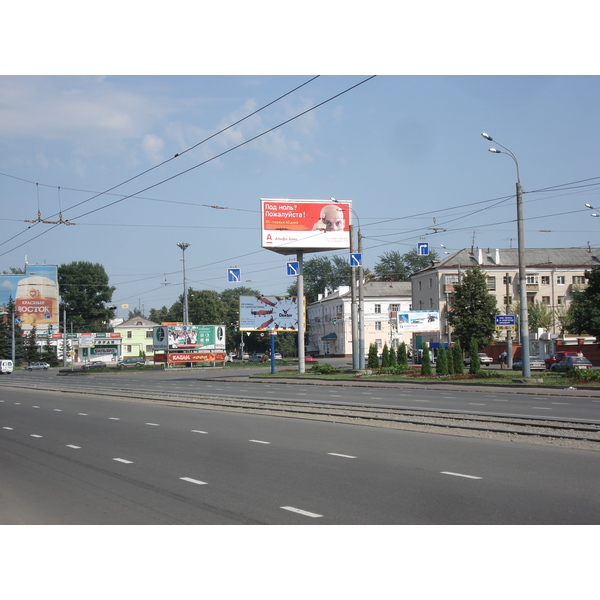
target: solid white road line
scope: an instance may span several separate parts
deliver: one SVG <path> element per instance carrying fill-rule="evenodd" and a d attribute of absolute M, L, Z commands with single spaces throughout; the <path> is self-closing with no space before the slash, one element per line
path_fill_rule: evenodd
<path fill-rule="evenodd" d="M 460 477 L 472 479 L 482 479 L 482 477 L 473 476 L 469 475 L 451 472 L 441 472 L 441 474 L 443 474 Z"/>
<path fill-rule="evenodd" d="M 131 464 L 134 462 L 125 459 L 119 458 L 113 458 L 114 461 L 120 462 L 126 464 Z"/>
<path fill-rule="evenodd" d="M 346 455 L 345 454 L 331 453 L 331 452 L 327 454 L 329 455 L 338 457 L 349 458 L 353 459 L 357 458 L 356 456 Z"/>
<path fill-rule="evenodd" d="M 323 516 L 318 514 L 302 510 L 294 507 L 288 506 L 282 506 L 281 509 L 300 514 L 308 517 L 315 518 L 319 518 Z"/>
<path fill-rule="evenodd" d="M 181 480 L 196 484 L 197 485 L 205 485 L 208 483 L 194 479 L 187 477 L 181 477 L 180 480 Z"/>

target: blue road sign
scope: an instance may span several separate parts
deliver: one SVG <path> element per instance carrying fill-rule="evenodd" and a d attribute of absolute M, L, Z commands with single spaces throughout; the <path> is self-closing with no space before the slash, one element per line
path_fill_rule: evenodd
<path fill-rule="evenodd" d="M 496 329 L 506 329 L 515 330 L 515 315 L 495 315 L 495 325 Z"/>
<path fill-rule="evenodd" d="M 423 243 L 418 243 L 417 246 L 418 255 L 429 255 L 429 244 L 427 243 L 421 242 Z"/>
<path fill-rule="evenodd" d="M 349 262 L 350 262 L 350 266 L 355 267 L 360 267 L 362 263 L 362 254 L 360 253 L 350 253 L 350 257 Z"/>
<path fill-rule="evenodd" d="M 297 276 L 299 273 L 299 262 L 295 261 L 293 262 L 288 262 L 287 265 L 287 275 L 290 276 Z"/>
<path fill-rule="evenodd" d="M 227 270 L 228 282 L 237 282 L 241 281 L 241 269 L 237 268 L 231 268 Z"/>

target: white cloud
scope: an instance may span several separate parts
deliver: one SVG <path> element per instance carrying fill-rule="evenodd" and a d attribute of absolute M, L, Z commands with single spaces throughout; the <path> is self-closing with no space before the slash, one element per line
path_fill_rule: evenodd
<path fill-rule="evenodd" d="M 162 152 L 165 145 L 161 138 L 153 134 L 146 134 L 143 139 L 141 146 L 144 153 L 152 163 L 157 163 L 162 162 L 163 158 Z"/>

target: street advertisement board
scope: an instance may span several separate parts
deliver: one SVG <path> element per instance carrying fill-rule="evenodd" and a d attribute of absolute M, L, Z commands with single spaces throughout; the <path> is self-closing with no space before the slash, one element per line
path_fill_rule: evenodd
<path fill-rule="evenodd" d="M 202 348 L 204 350 L 225 350 L 225 327 L 222 325 L 170 325 L 166 326 L 154 327 L 153 338 L 153 344 L 154 350 L 178 350 L 187 349 L 191 351 Z M 166 334 L 166 343 L 168 347 L 165 346 L 165 332 Z"/>
<path fill-rule="evenodd" d="M 437 332 L 440 330 L 439 311 L 418 310 L 414 311 L 398 312 L 397 317 L 397 326 L 398 332 Z"/>
<path fill-rule="evenodd" d="M 59 295 L 57 277 L 57 265 L 26 265 L 25 274 L 11 275 L 0 275 L 0 314 L 6 314 L 9 301 L 12 298 L 22 326 L 24 330 L 28 330 L 35 325 L 38 331 L 42 330 L 58 329 L 59 321 Z"/>
<path fill-rule="evenodd" d="M 298 331 L 298 310 L 297 297 L 293 296 L 239 296 L 239 303 L 239 330 L 244 331 Z"/>
<path fill-rule="evenodd" d="M 192 362 L 196 363 L 207 362 L 224 362 L 226 357 L 225 352 L 208 352 L 170 353 L 168 356 L 168 362 L 176 364 Z"/>
<path fill-rule="evenodd" d="M 262 247 L 283 254 L 295 254 L 298 250 L 315 251 L 323 251 L 337 249 L 346 249 L 350 248 L 351 201 L 345 201 L 272 199 L 261 199 L 261 225 Z"/>

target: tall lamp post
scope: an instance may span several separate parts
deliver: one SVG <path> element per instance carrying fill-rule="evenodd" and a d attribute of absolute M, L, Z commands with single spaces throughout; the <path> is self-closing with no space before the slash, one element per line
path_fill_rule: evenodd
<path fill-rule="evenodd" d="M 352 333 L 353 369 L 365 370 L 364 304 L 364 274 L 361 260 L 358 270 L 358 311 L 356 304 L 356 274 L 355 267 L 351 266 L 352 277 L 351 286 L 351 305 Z M 358 225 L 358 253 L 362 255 L 362 235 L 359 217 L 355 210 L 350 207 L 344 209 L 340 207 L 339 211 L 349 210 L 356 218 Z M 350 225 L 349 229 L 350 239 L 350 253 L 354 252 L 354 226 Z M 339 202 L 332 197 L 333 202 Z"/>
<path fill-rule="evenodd" d="M 187 287 L 186 280 L 185 257 L 185 250 L 191 245 L 188 243 L 177 243 L 176 245 L 182 250 L 183 258 L 183 323 L 186 328 L 189 324 L 188 307 Z"/>
<path fill-rule="evenodd" d="M 523 377 L 531 377 L 530 364 L 529 331 L 527 301 L 527 287 L 525 256 L 522 189 L 518 162 L 514 154 L 507 148 L 496 141 L 495 143 L 505 151 L 494 148 L 488 150 L 493 153 L 503 153 L 508 155 L 514 160 L 517 171 L 516 196 L 517 202 L 518 253 L 519 275 L 520 320 L 520 329 L 522 360 L 522 371 Z M 495 141 L 491 136 L 486 133 L 480 134 L 489 141 Z"/>

